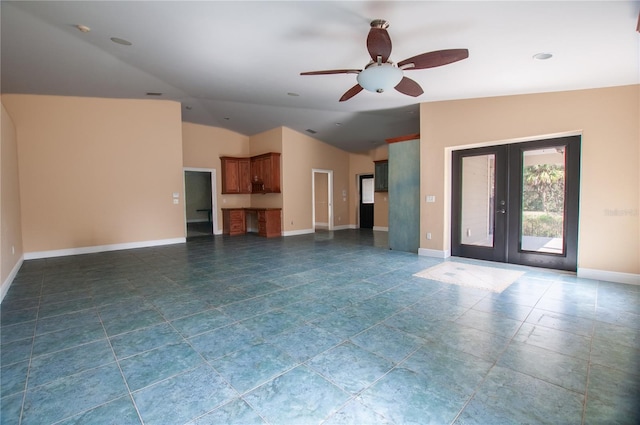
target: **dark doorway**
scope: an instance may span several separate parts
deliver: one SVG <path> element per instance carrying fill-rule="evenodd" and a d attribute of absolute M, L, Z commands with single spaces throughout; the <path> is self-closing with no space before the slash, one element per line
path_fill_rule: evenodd
<path fill-rule="evenodd" d="M 188 170 L 184 172 L 185 182 L 185 199 L 187 238 L 207 236 L 213 235 L 213 228 L 212 187 L 211 172 L 204 172 Z"/>
<path fill-rule="evenodd" d="M 374 175 L 359 175 L 359 187 L 360 197 L 359 204 L 360 228 L 373 229 L 374 223 Z"/>
<path fill-rule="evenodd" d="M 452 154 L 452 255 L 457 256 L 574 271 L 577 267 L 578 212 L 580 167 L 580 135 L 553 139 L 456 151 Z"/>

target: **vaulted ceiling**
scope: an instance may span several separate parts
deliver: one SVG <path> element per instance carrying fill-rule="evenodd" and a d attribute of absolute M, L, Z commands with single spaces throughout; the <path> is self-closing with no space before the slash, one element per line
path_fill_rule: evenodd
<path fill-rule="evenodd" d="M 636 31 L 640 2 L 624 1 L 316 1 L 43 1 L 1 1 L 1 92 L 124 98 L 162 98 L 181 102 L 184 121 L 226 128 L 249 136 L 282 125 L 301 132 L 314 131 L 313 137 L 351 152 L 365 151 L 384 143 L 384 139 L 419 132 L 419 104 L 424 102 L 636 84 L 640 83 L 640 34 Z M 363 69 L 370 60 L 365 41 L 373 19 L 387 19 L 393 47 L 390 58 L 394 63 L 423 52 L 459 48 L 468 48 L 470 58 L 438 68 L 405 71 L 405 75 L 420 83 L 425 93 L 414 98 L 392 90 L 380 94 L 364 91 L 344 103 L 337 100 L 356 83 L 356 74 L 301 76 L 300 72 L 330 69 Z M 545 61 L 533 58 L 537 53 L 551 53 L 553 57 Z M 116 44 L 111 38 L 127 40 L 131 45 Z M 80 31 L 77 26 L 85 25 L 90 31 Z"/>

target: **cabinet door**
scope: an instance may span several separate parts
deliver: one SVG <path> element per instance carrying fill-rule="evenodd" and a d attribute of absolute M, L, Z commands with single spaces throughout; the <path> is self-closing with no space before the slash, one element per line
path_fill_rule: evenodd
<path fill-rule="evenodd" d="M 388 192 L 388 161 L 375 161 L 375 175 L 374 188 L 376 192 Z"/>
<path fill-rule="evenodd" d="M 239 176 L 238 159 L 232 158 L 221 158 L 222 166 L 222 194 L 233 193 L 240 193 L 239 180 Z"/>
<path fill-rule="evenodd" d="M 265 191 L 273 193 L 280 193 L 280 153 L 272 153 L 267 157 L 265 159 L 265 179 Z"/>
<path fill-rule="evenodd" d="M 238 179 L 239 193 L 251 193 L 251 166 L 249 158 L 243 158 L 238 160 Z"/>

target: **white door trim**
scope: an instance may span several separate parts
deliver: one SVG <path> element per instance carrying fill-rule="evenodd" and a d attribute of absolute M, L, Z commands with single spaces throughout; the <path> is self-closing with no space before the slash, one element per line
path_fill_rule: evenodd
<path fill-rule="evenodd" d="M 312 202 L 312 226 L 315 231 L 315 221 L 316 223 L 315 214 L 315 173 L 327 174 L 328 182 L 328 197 L 327 201 L 328 211 L 328 230 L 330 231 L 334 229 L 333 208 L 333 170 L 319 169 L 312 169 L 311 177 L 312 185 L 312 194 L 311 198 Z"/>
<path fill-rule="evenodd" d="M 184 215 L 185 237 L 187 233 L 186 212 L 186 184 L 185 173 L 186 171 L 203 172 L 209 172 L 211 176 L 211 184 L 212 214 L 212 226 L 214 234 L 220 234 L 223 232 L 218 229 L 218 219 L 217 202 L 216 169 L 212 168 L 183 167 L 183 201 Z"/>

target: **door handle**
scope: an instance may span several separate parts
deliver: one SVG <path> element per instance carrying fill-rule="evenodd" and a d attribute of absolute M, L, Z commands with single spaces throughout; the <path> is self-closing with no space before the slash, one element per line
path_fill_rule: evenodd
<path fill-rule="evenodd" d="M 506 212 L 507 211 L 503 208 L 497 211 L 498 213 L 505 214 Z"/>

